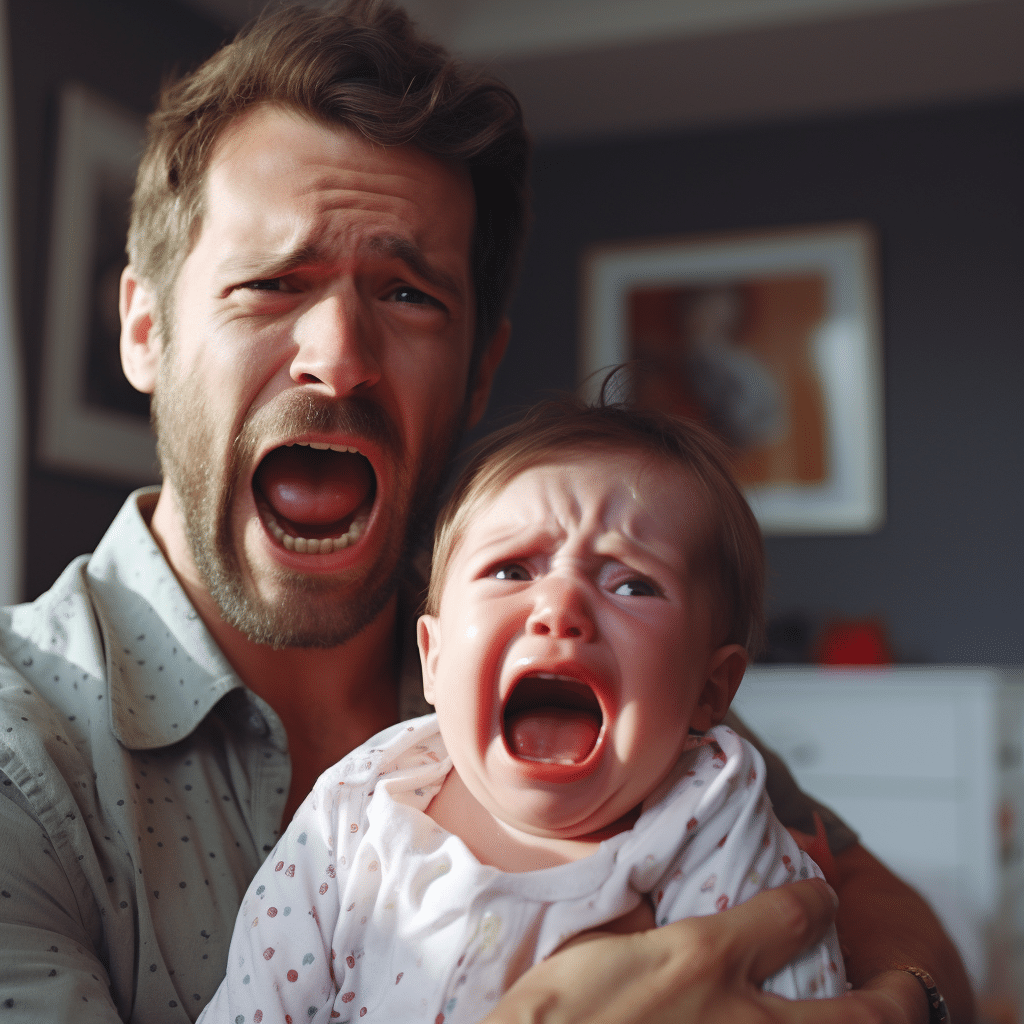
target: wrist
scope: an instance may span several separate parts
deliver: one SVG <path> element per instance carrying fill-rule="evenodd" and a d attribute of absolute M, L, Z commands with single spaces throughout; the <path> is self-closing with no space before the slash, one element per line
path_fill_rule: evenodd
<path fill-rule="evenodd" d="M 919 967 L 902 965 L 894 969 L 915 979 L 926 1001 L 928 1016 L 925 1018 L 929 1024 L 951 1024 L 951 1018 L 944 999 L 938 989 L 934 980 L 928 972 Z"/>
<path fill-rule="evenodd" d="M 885 997 L 893 1006 L 896 1014 L 892 1019 L 904 1021 L 908 1024 L 930 1024 L 930 1007 L 923 987 L 914 975 L 900 969 L 890 968 L 864 982 L 853 991 L 873 992 Z"/>

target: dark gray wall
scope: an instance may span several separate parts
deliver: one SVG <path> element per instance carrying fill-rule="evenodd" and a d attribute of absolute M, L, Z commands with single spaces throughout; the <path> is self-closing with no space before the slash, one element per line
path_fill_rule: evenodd
<path fill-rule="evenodd" d="M 43 469 L 34 460 L 39 404 L 43 320 L 60 89 L 74 81 L 142 116 L 150 111 L 163 79 L 170 71 L 189 69 L 214 51 L 226 37 L 226 31 L 170 0 L 20 0 L 7 5 L 10 38 L 16 150 L 18 299 L 27 384 L 30 456 L 27 486 L 27 538 L 24 574 L 26 596 L 33 597 L 48 587 L 72 557 L 93 549 L 130 489 Z"/>
<path fill-rule="evenodd" d="M 771 611 L 801 611 L 816 621 L 835 615 L 881 615 L 904 659 L 936 662 L 1024 662 L 1024 421 L 1021 299 L 1024 289 L 1024 99 L 965 107 L 676 135 L 639 141 L 540 147 L 535 164 L 536 223 L 514 312 L 514 344 L 498 379 L 489 422 L 547 389 L 574 385 L 580 258 L 587 245 L 617 239 L 853 219 L 870 220 L 880 231 L 884 310 L 889 521 L 881 533 L 863 537 L 770 540 Z M 57 105 L 63 82 L 74 80 L 144 114 L 169 68 L 193 66 L 220 44 L 226 33 L 170 0 L 35 0 L 9 5 L 17 143 L 19 297 L 28 382 L 31 441 L 34 445 Z M 48 586 L 72 557 L 94 546 L 124 498 L 127 489 L 43 470 L 32 462 L 29 475 L 25 594 L 33 597 Z"/>
<path fill-rule="evenodd" d="M 684 134 L 644 140 L 540 147 L 535 164 L 536 222 L 514 311 L 513 346 L 496 384 L 491 418 L 552 386 L 571 387 L 575 380 L 575 347 L 579 332 L 579 275 L 583 251 L 592 243 L 684 233 L 853 220 L 869 220 L 880 233 L 883 308 L 888 517 L 884 530 L 869 536 L 771 539 L 768 543 L 771 613 L 801 612 L 816 623 L 833 616 L 881 616 L 900 658 L 928 662 L 1024 662 L 1024 309 L 1024 100 L 972 106 Z"/>

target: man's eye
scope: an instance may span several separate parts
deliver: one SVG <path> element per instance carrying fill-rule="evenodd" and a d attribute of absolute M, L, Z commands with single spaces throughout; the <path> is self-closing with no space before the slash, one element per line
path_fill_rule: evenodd
<path fill-rule="evenodd" d="M 530 579 L 528 571 L 521 565 L 513 563 L 508 565 L 501 566 L 492 572 L 492 576 L 497 579 L 504 580 L 525 581 Z"/>
<path fill-rule="evenodd" d="M 393 291 L 390 296 L 393 301 L 403 303 L 418 305 L 429 305 L 437 307 L 441 307 L 441 303 L 430 295 L 416 288 L 409 286 L 401 286 Z"/>
<path fill-rule="evenodd" d="M 616 595 L 625 596 L 657 596 L 658 592 L 654 586 L 645 580 L 639 579 L 632 579 L 618 585 L 614 592 Z"/>

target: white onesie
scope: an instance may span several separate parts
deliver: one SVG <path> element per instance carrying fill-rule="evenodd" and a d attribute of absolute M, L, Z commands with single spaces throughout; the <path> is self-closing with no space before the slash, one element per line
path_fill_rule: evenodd
<path fill-rule="evenodd" d="M 605 841 L 583 860 L 534 871 L 512 874 L 479 863 L 459 837 L 449 834 L 423 812 L 451 767 L 433 715 L 386 729 L 323 774 L 249 887 L 234 928 L 225 979 L 199 1021 L 238 1024 L 317 1024 L 324 1021 L 478 1023 L 517 977 L 573 935 L 626 914 L 650 893 L 658 926 L 688 916 L 711 914 L 745 900 L 764 889 L 820 873 L 774 816 L 764 789 L 765 766 L 755 749 L 722 725 L 681 758 L 667 779 L 646 801 L 634 827 Z M 837 996 L 846 989 L 835 930 L 764 984 L 765 989 L 790 998 Z"/>

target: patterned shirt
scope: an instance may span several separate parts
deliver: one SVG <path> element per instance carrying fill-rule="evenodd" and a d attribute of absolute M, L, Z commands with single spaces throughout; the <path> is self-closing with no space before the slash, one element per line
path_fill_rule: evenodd
<path fill-rule="evenodd" d="M 820 873 L 772 812 L 764 786 L 765 764 L 753 747 L 724 725 L 692 739 L 687 752 L 646 800 L 634 826 L 607 839 L 580 860 L 513 874 L 481 863 L 460 838 L 446 831 L 424 813 L 452 767 L 433 714 L 386 729 L 323 774 L 250 886 L 234 929 L 226 978 L 200 1023 L 293 1021 L 317 1024 L 365 1019 L 370 1024 L 418 1021 L 469 1024 L 479 1021 L 524 970 L 548 956 L 571 936 L 614 920 L 633 910 L 646 893 L 655 906 L 658 925 L 724 910 L 767 888 Z M 764 989 L 791 999 L 840 996 L 846 988 L 835 928 L 764 983 Z"/>
<path fill-rule="evenodd" d="M 256 870 L 277 841 L 291 774 L 284 728 L 271 707 L 247 689 L 225 659 L 186 596 L 147 528 L 158 491 L 144 490 L 132 494 L 93 555 L 75 560 L 49 591 L 32 603 L 0 611 L 0 1019 L 37 1022 L 181 1024 L 194 1021 L 223 978 L 230 936 L 243 895 Z M 402 712 L 407 717 L 421 712 L 414 639 L 404 632 Z M 814 806 L 793 787 L 800 808 Z M 837 851 L 852 833 L 831 844 Z"/>
<path fill-rule="evenodd" d="M 51 590 L 32 604 L 4 609 L 0 621 L 0 795 L 0 979 L 0 1007 L 13 1021 L 193 1021 L 223 977 L 225 954 L 239 903 L 253 874 L 276 842 L 291 776 L 284 730 L 273 710 L 245 687 L 213 642 L 145 525 L 157 497 L 152 491 L 129 499 L 93 556 L 74 561 Z"/>

